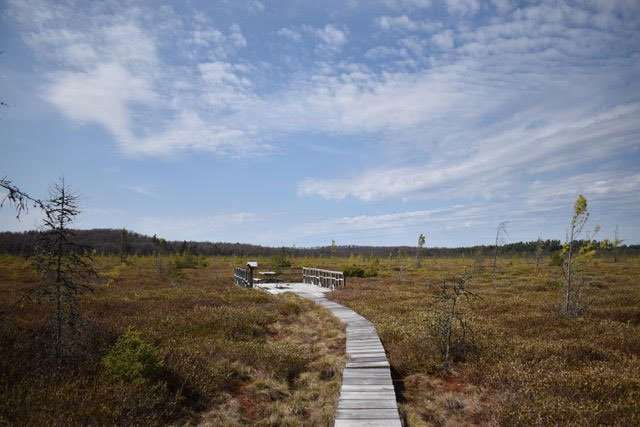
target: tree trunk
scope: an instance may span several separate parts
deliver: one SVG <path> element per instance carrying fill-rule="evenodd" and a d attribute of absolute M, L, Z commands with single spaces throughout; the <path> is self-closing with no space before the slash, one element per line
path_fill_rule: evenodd
<path fill-rule="evenodd" d="M 572 301 L 571 303 L 572 281 L 572 258 L 573 244 L 575 228 L 575 220 L 571 225 L 569 239 L 569 245 L 565 269 L 566 282 L 565 297 L 565 306 L 564 308 L 567 315 L 571 315 L 571 309 Z"/>
<path fill-rule="evenodd" d="M 65 193 L 64 186 L 62 190 L 61 204 L 59 216 L 59 224 L 56 260 L 56 315 L 56 358 L 60 364 L 62 357 L 62 334 L 63 324 L 62 291 L 61 287 L 62 281 L 62 277 L 63 245 L 63 240 L 60 234 L 64 228 Z"/>

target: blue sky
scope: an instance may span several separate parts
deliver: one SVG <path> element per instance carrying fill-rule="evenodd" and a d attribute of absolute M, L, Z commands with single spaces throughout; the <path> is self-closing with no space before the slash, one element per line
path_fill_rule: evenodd
<path fill-rule="evenodd" d="M 509 241 L 564 237 L 573 201 L 580 192 L 590 200 L 592 225 L 601 224 L 600 238 L 612 237 L 616 224 L 627 243 L 640 242 L 640 4 L 635 0 L 537 1 L 420 0 L 260 1 L 119 2 L 13 0 L 2 3 L 0 35 L 0 94 L 9 107 L 0 112 L 0 172 L 35 195 L 45 196 L 47 187 L 61 175 L 81 195 L 83 210 L 78 227 L 123 227 L 172 239 L 236 241 L 273 245 L 376 244 L 414 244 L 419 233 L 426 232 L 431 247 L 491 243 L 497 223 L 508 220 Z M 1 209 L 0 226 L 7 231 L 34 228 L 38 220 L 34 212 L 17 223 L 8 209 Z"/>

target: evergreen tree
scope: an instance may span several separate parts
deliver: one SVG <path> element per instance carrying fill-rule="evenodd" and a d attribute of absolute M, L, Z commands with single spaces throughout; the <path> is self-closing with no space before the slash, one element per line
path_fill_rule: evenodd
<path fill-rule="evenodd" d="M 80 212 L 77 201 L 77 196 L 71 192 L 62 180 L 54 186 L 49 199 L 45 203 L 43 226 L 44 230 L 38 241 L 34 258 L 34 265 L 41 277 L 41 283 L 30 292 L 39 299 L 44 299 L 52 303 L 54 308 L 53 323 L 53 343 L 55 356 L 59 363 L 63 363 L 66 352 L 77 331 L 79 316 L 79 294 L 92 289 L 89 284 L 96 276 L 89 250 L 74 243 L 74 232 L 68 227 Z"/>

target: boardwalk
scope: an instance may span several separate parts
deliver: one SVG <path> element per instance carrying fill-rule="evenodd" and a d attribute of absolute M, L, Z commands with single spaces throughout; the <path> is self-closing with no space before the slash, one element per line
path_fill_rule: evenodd
<path fill-rule="evenodd" d="M 372 323 L 352 310 L 324 297 L 327 289 L 313 285 L 301 283 L 291 284 L 261 284 L 257 286 L 272 293 L 292 292 L 300 296 L 311 300 L 329 310 L 346 325 L 347 343 L 346 341 L 347 363 L 344 371 L 339 403 L 335 421 L 335 427 L 359 427 L 363 426 L 380 427 L 402 427 L 398 412 L 395 394 L 388 363 L 382 344 Z"/>

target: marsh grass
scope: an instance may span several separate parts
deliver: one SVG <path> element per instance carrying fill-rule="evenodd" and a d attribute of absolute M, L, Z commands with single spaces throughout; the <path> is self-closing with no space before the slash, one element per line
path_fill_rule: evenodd
<path fill-rule="evenodd" d="M 640 425 L 640 287 L 636 279 L 640 276 L 640 258 L 628 258 L 614 263 L 607 259 L 596 259 L 586 272 L 592 284 L 585 291 L 590 302 L 588 312 L 576 319 L 568 319 L 559 315 L 562 273 L 560 268 L 541 261 L 536 272 L 535 259 L 501 257 L 498 262 L 495 286 L 490 272 L 477 268 L 477 259 L 423 259 L 422 268 L 408 268 L 405 281 L 399 281 L 392 262 L 382 262 L 379 279 L 352 279 L 347 288 L 333 293 L 332 298 L 354 309 L 375 323 L 394 370 L 402 380 L 401 408 L 409 426 L 456 424 L 545 425 L 591 424 Z M 476 336 L 476 350 L 462 361 L 453 364 L 448 376 L 439 370 L 437 345 L 423 327 L 435 314 L 438 285 L 448 275 L 460 273 L 474 270 L 473 288 L 481 297 L 467 314 Z"/>
<path fill-rule="evenodd" d="M 341 368 L 344 363 L 344 334 L 340 323 L 322 308 L 293 296 L 274 297 L 259 291 L 233 287 L 230 277 L 232 258 L 218 258 L 180 264 L 180 286 L 171 286 L 157 273 L 153 257 L 130 256 L 125 264 L 117 257 L 98 257 L 99 270 L 105 274 L 93 294 L 81 297 L 81 311 L 86 324 L 73 365 L 57 369 L 46 356 L 47 337 L 45 322 L 49 308 L 45 305 L 27 301 L 15 304 L 22 292 L 32 286 L 37 278 L 25 260 L 17 257 L 1 256 L 0 262 L 0 424 L 108 425 L 119 424 L 157 425 L 166 424 L 244 425 L 330 425 L 339 389 Z M 150 372 L 136 365 L 141 352 L 144 360 L 153 359 Z M 126 338 L 129 328 L 135 328 L 135 336 Z M 166 265 L 176 260 L 165 259 Z"/>
<path fill-rule="evenodd" d="M 48 369 L 42 348 L 46 343 L 42 328 L 47 307 L 28 303 L 21 307 L 9 304 L 37 278 L 22 258 L 0 256 L 0 424 L 132 424 L 201 423 L 205 425 L 331 425 L 344 357 L 344 335 L 339 324 L 326 311 L 292 296 L 276 298 L 263 293 L 231 286 L 231 267 L 244 263 L 246 258 L 220 257 L 207 259 L 208 266 L 179 269 L 183 277 L 180 286 L 172 287 L 155 272 L 153 257 L 130 257 L 125 265 L 116 257 L 100 257 L 100 270 L 111 275 L 96 293 L 82 298 L 83 312 L 89 327 L 82 338 L 84 347 L 73 370 L 55 371 Z M 419 268 L 412 258 L 290 258 L 291 267 L 282 267 L 282 280 L 299 281 L 302 265 L 341 270 L 345 265 L 377 265 L 378 277 L 349 279 L 347 287 L 330 295 L 375 322 L 397 380 L 401 412 L 409 426 L 477 424 L 486 425 L 640 425 L 640 285 L 640 258 L 596 259 L 585 272 L 591 284 L 585 290 L 590 310 L 574 320 L 558 315 L 562 292 L 562 269 L 543 258 L 536 269 L 536 259 L 499 257 L 495 281 L 487 260 L 468 258 L 423 258 Z M 441 369 L 441 355 L 428 326 L 434 315 L 439 286 L 446 277 L 471 270 L 473 290 L 481 296 L 466 314 L 474 333 L 474 351 L 452 364 L 447 375 Z M 129 326 L 134 326 L 144 340 L 157 347 L 164 366 L 161 377 L 141 384 L 112 381 L 101 367 L 100 361 Z M 272 258 L 258 258 L 260 269 L 271 269 Z"/>

